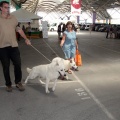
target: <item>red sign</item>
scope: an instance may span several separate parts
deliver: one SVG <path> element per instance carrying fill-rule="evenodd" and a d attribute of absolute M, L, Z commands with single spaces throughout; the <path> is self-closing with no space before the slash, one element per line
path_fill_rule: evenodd
<path fill-rule="evenodd" d="M 80 9 L 81 5 L 81 0 L 71 0 L 71 5 L 76 9 Z"/>

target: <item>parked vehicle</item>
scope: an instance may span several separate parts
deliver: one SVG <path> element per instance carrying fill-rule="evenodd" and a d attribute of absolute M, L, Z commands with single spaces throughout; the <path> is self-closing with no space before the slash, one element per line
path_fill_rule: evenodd
<path fill-rule="evenodd" d="M 103 32 L 105 32 L 106 28 L 105 26 L 101 27 L 100 27 L 98 31 Z"/>
<path fill-rule="evenodd" d="M 49 30 L 52 31 L 57 31 L 59 23 L 54 23 L 50 25 Z"/>
<path fill-rule="evenodd" d="M 75 23 L 74 24 L 76 29 L 80 28 L 79 27 L 79 24 Z"/>
<path fill-rule="evenodd" d="M 103 26 L 99 25 L 95 27 L 95 31 L 99 31 L 99 29 Z"/>
<path fill-rule="evenodd" d="M 85 25 L 81 25 L 80 30 L 85 30 Z"/>
<path fill-rule="evenodd" d="M 119 32 L 120 28 L 120 25 L 117 25 L 117 29 Z"/>
<path fill-rule="evenodd" d="M 85 30 L 89 30 L 90 26 L 91 25 L 86 25 L 85 28 Z"/>

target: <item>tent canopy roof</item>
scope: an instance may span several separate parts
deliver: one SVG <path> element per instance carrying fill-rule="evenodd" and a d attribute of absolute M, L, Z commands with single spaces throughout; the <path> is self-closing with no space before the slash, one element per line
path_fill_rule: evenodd
<path fill-rule="evenodd" d="M 16 17 L 19 22 L 23 22 L 22 21 L 24 22 L 27 21 L 28 22 L 32 20 L 36 20 L 41 19 L 41 17 L 24 9 L 20 9 L 11 13 L 12 15 L 16 16 Z"/>
<path fill-rule="evenodd" d="M 22 8 L 27 10 L 33 13 L 41 11 L 42 12 L 50 13 L 51 12 L 59 12 L 61 13 L 70 12 L 70 0 L 11 0 L 13 2 L 11 3 L 17 2 L 19 3 L 20 1 L 24 4 L 22 4 Z M 111 17 L 107 12 L 106 10 L 110 8 L 120 7 L 120 0 L 82 0 L 82 5 L 81 7 L 82 11 L 90 11 L 91 14 L 93 11 L 97 11 L 95 12 L 98 13 L 98 16 L 102 16 L 102 18 L 111 18 Z"/>

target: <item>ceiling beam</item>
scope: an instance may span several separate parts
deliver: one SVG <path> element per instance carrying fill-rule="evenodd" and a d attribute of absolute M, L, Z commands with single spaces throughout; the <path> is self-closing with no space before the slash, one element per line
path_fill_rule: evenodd
<path fill-rule="evenodd" d="M 36 1 L 34 0 L 32 3 L 31 1 L 29 5 L 25 7 L 25 11 L 26 10 L 31 7 L 31 6 L 35 4 Z"/>
<path fill-rule="evenodd" d="M 20 2 L 19 2 L 16 0 L 11 0 L 16 4 L 14 5 L 20 6 L 21 5 Z"/>
<path fill-rule="evenodd" d="M 16 0 L 12 0 L 12 1 L 16 6 L 21 7 L 21 5 L 25 3 L 27 0 L 22 0 L 18 1 Z"/>
<path fill-rule="evenodd" d="M 20 3 L 23 4 L 28 0 L 20 0 Z"/>
<path fill-rule="evenodd" d="M 37 0 L 36 4 L 34 8 L 33 13 L 35 13 L 39 2 L 39 0 Z"/>
<path fill-rule="evenodd" d="M 96 11 L 98 11 L 104 8 L 104 6 L 108 5 L 106 4 L 113 2 L 113 0 L 107 0 L 107 1 L 97 8 Z M 110 2 L 110 1 L 111 1 L 112 2 Z"/>

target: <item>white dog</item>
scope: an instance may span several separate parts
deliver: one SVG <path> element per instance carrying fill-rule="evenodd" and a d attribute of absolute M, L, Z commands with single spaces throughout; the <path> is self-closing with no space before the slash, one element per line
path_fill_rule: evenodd
<path fill-rule="evenodd" d="M 27 71 L 29 74 L 25 81 L 26 84 L 29 78 L 30 79 L 35 79 L 37 76 L 38 78 L 42 84 L 43 82 L 39 79 L 41 78 L 46 80 L 45 87 L 46 94 L 47 93 L 49 93 L 48 87 L 49 83 L 50 80 L 54 80 L 54 84 L 52 90 L 54 91 L 55 89 L 57 80 L 60 75 L 62 76 L 66 76 L 65 71 L 64 65 L 64 61 L 61 57 L 58 61 L 53 61 L 49 64 L 42 65 L 36 66 L 31 69 L 27 68 Z"/>
<path fill-rule="evenodd" d="M 78 65 L 77 67 L 76 64 L 74 60 L 72 59 L 71 63 L 69 60 L 67 60 L 63 59 L 64 63 L 65 71 L 67 71 L 71 68 L 76 69 L 78 69 Z M 57 57 L 53 59 L 52 62 L 59 62 L 61 58 L 59 57 Z M 66 77 L 67 80 L 68 78 L 68 76 L 64 76 Z"/>

